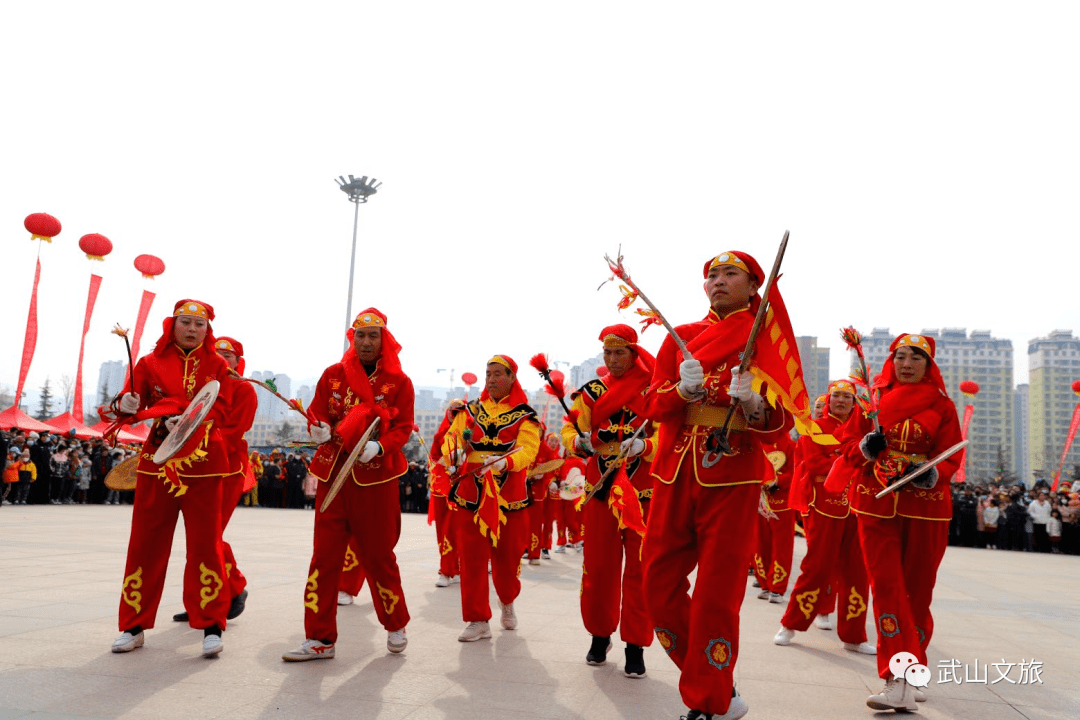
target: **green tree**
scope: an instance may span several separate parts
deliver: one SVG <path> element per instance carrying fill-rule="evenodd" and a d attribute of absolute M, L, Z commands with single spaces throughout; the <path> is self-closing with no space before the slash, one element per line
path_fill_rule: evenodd
<path fill-rule="evenodd" d="M 38 420 L 47 420 L 51 415 L 51 409 L 53 394 L 51 391 L 49 377 L 47 376 L 43 385 L 40 390 L 38 415 L 36 416 Z"/>
<path fill-rule="evenodd" d="M 295 430 L 295 429 L 287 420 L 282 422 L 281 426 L 277 430 L 275 434 L 276 437 L 279 442 L 285 442 L 291 439 Z"/>

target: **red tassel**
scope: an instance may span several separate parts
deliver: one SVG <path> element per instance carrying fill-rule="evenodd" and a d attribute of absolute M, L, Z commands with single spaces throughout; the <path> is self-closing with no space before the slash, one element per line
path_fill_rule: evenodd
<path fill-rule="evenodd" d="M 543 374 L 550 372 L 549 368 L 548 359 L 546 355 L 542 353 L 538 353 L 530 359 L 530 365 L 539 372 Z"/>
<path fill-rule="evenodd" d="M 580 410 L 575 409 L 571 409 L 568 415 L 564 416 L 564 422 L 575 425 L 580 417 Z"/>
<path fill-rule="evenodd" d="M 547 394 L 560 398 L 565 397 L 565 384 L 563 378 L 552 375 L 549 384 L 545 385 L 544 390 Z"/>

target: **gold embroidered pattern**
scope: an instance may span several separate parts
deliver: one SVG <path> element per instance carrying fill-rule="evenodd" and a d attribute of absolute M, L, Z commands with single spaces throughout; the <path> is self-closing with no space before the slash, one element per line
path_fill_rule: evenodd
<path fill-rule="evenodd" d="M 319 613 L 318 602 L 318 583 L 317 579 L 320 572 L 316 568 L 309 577 L 306 586 L 307 593 L 305 597 L 305 607 L 315 613 Z"/>
<path fill-rule="evenodd" d="M 782 582 L 789 575 L 785 568 L 780 565 L 779 562 L 774 560 L 772 569 L 773 571 L 772 582 L 775 586 Z"/>
<path fill-rule="evenodd" d="M 142 574 L 144 569 L 140 565 L 135 572 L 125 578 L 122 588 L 122 599 L 138 613 L 141 613 L 141 605 L 142 593 L 137 590 L 143 586 Z"/>
<path fill-rule="evenodd" d="M 820 588 L 814 590 L 805 592 L 796 596 L 797 605 L 799 609 L 804 615 L 806 619 L 810 619 L 812 615 L 820 593 Z"/>
<path fill-rule="evenodd" d="M 212 601 L 218 597 L 220 590 L 224 584 L 220 576 L 215 572 L 206 567 L 205 563 L 200 563 L 200 581 L 203 586 L 200 590 L 199 594 L 201 599 L 200 604 L 200 608 L 205 608 Z"/>
<path fill-rule="evenodd" d="M 441 555 L 446 555 L 452 552 L 453 548 L 449 540 L 449 536 L 445 537 L 440 545 L 440 549 Z"/>
<path fill-rule="evenodd" d="M 184 369 L 184 373 L 183 382 L 187 399 L 190 400 L 194 397 L 195 388 L 200 360 L 196 357 L 189 356 L 185 358 Z M 189 371 L 189 361 L 191 366 Z"/>
<path fill-rule="evenodd" d="M 851 620 L 865 613 L 867 609 L 865 601 L 853 586 L 849 595 L 847 609 L 846 620 Z"/>
<path fill-rule="evenodd" d="M 400 599 L 400 597 L 376 582 L 376 586 L 380 597 L 382 599 L 384 611 L 388 615 L 393 614 L 395 608 Z"/>
<path fill-rule="evenodd" d="M 359 564 L 358 559 L 351 547 L 347 547 L 343 567 L 343 571 L 348 571 L 358 566 Z"/>
<path fill-rule="evenodd" d="M 760 579 L 764 579 L 766 575 L 762 558 L 759 554 L 755 553 L 753 558 L 755 575 Z"/>

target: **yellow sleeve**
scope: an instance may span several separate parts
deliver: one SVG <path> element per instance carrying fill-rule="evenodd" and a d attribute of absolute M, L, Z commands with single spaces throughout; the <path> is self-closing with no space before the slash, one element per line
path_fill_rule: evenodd
<path fill-rule="evenodd" d="M 577 423 L 579 428 L 584 435 L 589 436 L 591 432 L 591 409 L 584 401 L 585 394 L 581 391 L 575 398 L 571 407 L 571 411 L 578 411 L 579 415 Z M 566 422 L 561 431 L 561 437 L 564 447 L 571 452 L 577 452 L 575 442 L 578 436 L 572 423 Z"/>
<path fill-rule="evenodd" d="M 32 482 L 36 480 L 38 476 L 36 466 L 33 462 L 27 463 L 31 473 Z"/>
<path fill-rule="evenodd" d="M 468 417 L 468 413 L 464 412 L 460 412 L 456 414 L 443 438 L 441 449 L 442 457 L 446 458 L 450 458 L 449 462 L 453 462 L 452 454 L 454 450 L 459 449 L 465 450 L 462 438 L 462 434 L 465 428 Z"/>
<path fill-rule="evenodd" d="M 652 462 L 656 457 L 658 446 L 658 433 L 659 423 L 651 423 L 651 433 L 644 437 L 645 445 L 645 450 L 641 456 L 645 461 Z"/>
<path fill-rule="evenodd" d="M 509 457 L 507 463 L 509 471 L 525 470 L 535 461 L 540 445 L 539 423 L 528 421 L 523 424 L 518 434 L 515 447 L 523 448 Z"/>

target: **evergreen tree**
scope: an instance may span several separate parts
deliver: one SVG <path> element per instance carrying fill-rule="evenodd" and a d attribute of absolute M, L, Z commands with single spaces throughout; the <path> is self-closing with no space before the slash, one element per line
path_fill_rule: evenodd
<path fill-rule="evenodd" d="M 287 420 L 282 422 L 282 424 L 276 432 L 276 438 L 281 442 L 285 442 L 291 439 L 295 429 Z"/>
<path fill-rule="evenodd" d="M 43 385 L 40 390 L 40 395 L 39 399 L 40 405 L 38 411 L 37 419 L 43 421 L 48 419 L 51 415 L 51 409 L 53 394 L 51 391 L 49 377 L 47 376 Z"/>

